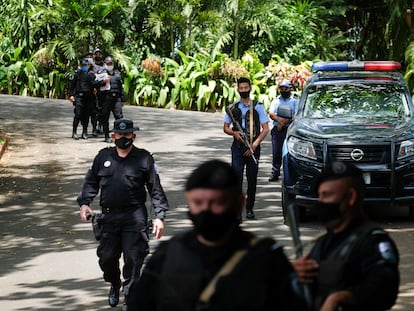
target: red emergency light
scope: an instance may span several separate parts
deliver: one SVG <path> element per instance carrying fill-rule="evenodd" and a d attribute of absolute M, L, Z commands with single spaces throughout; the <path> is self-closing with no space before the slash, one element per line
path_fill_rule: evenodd
<path fill-rule="evenodd" d="M 350 71 L 354 70 L 385 71 L 395 71 L 400 69 L 402 65 L 398 62 L 392 61 L 353 61 L 349 62 L 345 61 L 336 61 L 332 62 L 317 62 L 312 65 L 312 70 L 317 71 Z"/>

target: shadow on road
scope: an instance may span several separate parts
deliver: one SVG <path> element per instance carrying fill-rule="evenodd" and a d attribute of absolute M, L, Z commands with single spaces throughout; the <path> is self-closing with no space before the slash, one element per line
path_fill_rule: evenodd
<path fill-rule="evenodd" d="M 80 190 L 84 176 L 98 150 L 107 146 L 102 137 L 76 141 L 71 139 L 72 105 L 67 101 L 0 95 L 0 127 L 10 134 L 10 145 L 0 162 L 0 282 L 2 289 L 0 296 L 0 310 L 115 310 L 107 306 L 106 299 L 108 287 L 103 281 L 97 262 L 95 251 L 97 245 L 93 238 L 90 224 L 80 222 L 75 198 Z M 202 161 L 215 158 L 230 161 L 230 150 L 231 138 L 222 132 L 223 114 L 167 110 L 126 106 L 123 114 L 133 120 L 141 127 L 135 144 L 152 152 L 160 170 L 161 181 L 166 191 L 171 207 L 166 223 L 165 239 L 176 233 L 189 227 L 183 195 L 184 183 L 189 173 Z M 263 142 L 255 213 L 258 219 L 254 221 L 244 221 L 242 226 L 260 235 L 270 235 L 283 243 L 289 256 L 293 255 L 288 228 L 284 225 L 281 208 L 280 182 L 268 183 L 267 178 L 270 172 L 271 144 L 269 137 Z M 401 292 L 396 310 L 414 310 L 414 273 L 412 267 L 414 260 L 412 223 L 401 216 L 385 215 L 378 219 L 390 232 L 396 240 L 400 250 L 402 278 Z M 313 221 L 301 224 L 302 240 L 310 242 L 322 229 Z M 151 250 L 159 243 L 151 240 Z M 98 209 L 98 198 L 91 207 Z"/>

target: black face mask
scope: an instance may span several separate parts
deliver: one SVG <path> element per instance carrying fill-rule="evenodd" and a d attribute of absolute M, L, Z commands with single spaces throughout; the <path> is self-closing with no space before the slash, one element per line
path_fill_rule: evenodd
<path fill-rule="evenodd" d="M 291 93 L 292 92 L 287 91 L 289 92 L 281 92 L 281 96 L 285 99 L 288 99 L 290 97 Z"/>
<path fill-rule="evenodd" d="M 118 148 L 123 149 L 127 149 L 133 143 L 133 139 L 132 138 L 128 138 L 124 136 L 120 138 L 115 140 L 115 144 Z"/>
<path fill-rule="evenodd" d="M 340 211 L 340 208 L 341 202 L 335 203 L 326 203 L 318 201 L 317 201 L 315 205 L 316 211 L 317 214 L 319 219 L 322 224 L 326 224 L 332 220 L 340 218 L 342 215 Z"/>
<path fill-rule="evenodd" d="M 245 98 L 244 99 L 249 97 L 250 91 L 246 91 L 244 92 L 239 92 L 241 98 Z"/>
<path fill-rule="evenodd" d="M 209 241 L 217 241 L 224 237 L 226 233 L 230 232 L 233 229 L 237 226 L 238 222 L 238 214 L 233 210 L 229 210 L 221 214 L 215 214 L 208 210 L 197 214 L 193 214 L 189 213 L 189 217 L 192 221 L 194 225 L 195 231 Z"/>

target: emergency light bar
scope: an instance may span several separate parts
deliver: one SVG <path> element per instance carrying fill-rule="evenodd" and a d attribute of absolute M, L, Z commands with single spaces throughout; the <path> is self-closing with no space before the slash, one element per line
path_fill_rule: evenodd
<path fill-rule="evenodd" d="M 317 62 L 312 65 L 312 70 L 317 71 L 346 71 L 359 70 L 382 71 L 393 71 L 401 69 L 401 65 L 399 62 L 391 61 L 353 61 L 349 62 L 345 61 L 335 61 L 333 62 Z"/>

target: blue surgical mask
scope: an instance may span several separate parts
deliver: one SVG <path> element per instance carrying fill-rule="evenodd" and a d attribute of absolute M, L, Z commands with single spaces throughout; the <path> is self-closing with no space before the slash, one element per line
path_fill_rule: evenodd
<path fill-rule="evenodd" d="M 114 66 L 112 65 L 113 66 L 106 65 L 104 66 L 106 70 L 111 71 L 113 70 Z"/>
<path fill-rule="evenodd" d="M 90 63 L 88 64 L 93 64 L 93 58 L 86 58 L 86 60 Z"/>
<path fill-rule="evenodd" d="M 81 69 L 83 72 L 87 72 L 89 68 L 88 66 L 82 66 Z"/>

